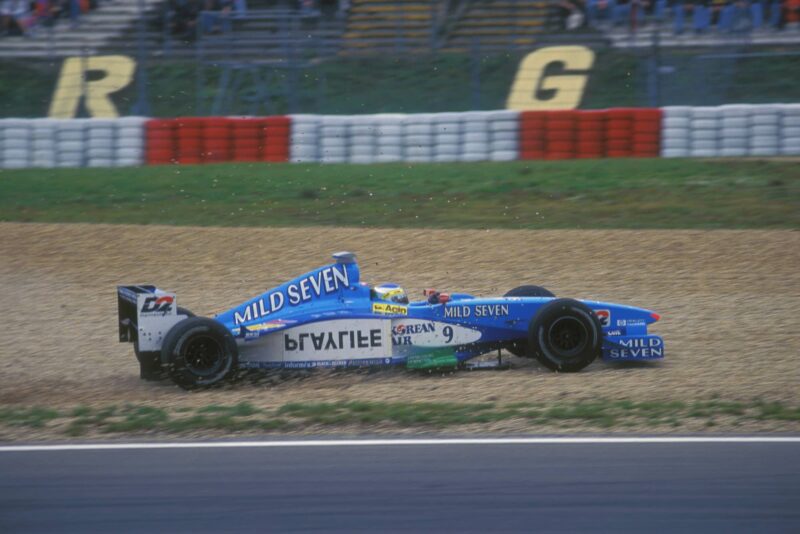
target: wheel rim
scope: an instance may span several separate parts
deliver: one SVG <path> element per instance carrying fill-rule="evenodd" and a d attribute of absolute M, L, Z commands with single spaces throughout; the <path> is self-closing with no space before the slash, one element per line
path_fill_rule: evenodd
<path fill-rule="evenodd" d="M 574 317 L 562 317 L 554 321 L 548 330 L 548 343 L 560 356 L 568 358 L 578 355 L 584 350 L 588 343 L 588 331 L 583 322 Z"/>
<path fill-rule="evenodd" d="M 187 342 L 184 352 L 184 359 L 187 369 L 194 374 L 200 376 L 206 376 L 211 375 L 220 370 L 224 362 L 224 351 L 222 346 L 219 341 L 210 336 L 194 336 Z"/>

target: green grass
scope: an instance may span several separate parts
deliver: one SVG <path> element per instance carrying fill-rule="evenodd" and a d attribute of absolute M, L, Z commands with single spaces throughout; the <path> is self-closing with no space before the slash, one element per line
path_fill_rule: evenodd
<path fill-rule="evenodd" d="M 527 162 L 456 164 L 315 165 L 305 164 L 231 164 L 191 166 L 158 166 L 112 169 L 37 169 L 0 171 L 0 221 L 114 223 L 219 226 L 284 226 L 339 225 L 363 227 L 522 228 L 800 228 L 800 165 L 794 161 L 714 161 L 643 159 L 611 159 L 550 162 Z"/>
<path fill-rule="evenodd" d="M 50 408 L 35 407 L 18 407 L 0 408 L 0 425 L 9 426 L 17 426 L 35 428 L 42 428 L 52 421 L 65 416 L 58 411 Z"/>
<path fill-rule="evenodd" d="M 599 429 L 640 429 L 717 427 L 723 419 L 728 426 L 736 427 L 750 423 L 769 422 L 779 425 L 800 423 L 800 406 L 778 402 L 709 400 L 681 401 L 642 401 L 597 399 L 593 401 L 541 403 L 457 403 L 348 401 L 313 403 L 291 403 L 275 408 L 255 407 L 248 403 L 233 405 L 212 405 L 195 408 L 177 408 L 128 405 L 97 408 L 79 406 L 69 410 L 58 411 L 44 407 L 0 407 L 0 437 L 5 429 L 32 429 L 66 436 L 103 435 L 131 435 L 157 433 L 175 435 L 209 432 L 227 432 L 248 433 L 317 431 L 320 427 L 330 430 L 341 428 L 436 431 L 508 421 L 516 421 L 516 428 L 532 430 L 579 425 Z"/>

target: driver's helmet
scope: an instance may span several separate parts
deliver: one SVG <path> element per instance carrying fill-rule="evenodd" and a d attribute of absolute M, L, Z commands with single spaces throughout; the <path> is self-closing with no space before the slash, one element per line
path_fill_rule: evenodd
<path fill-rule="evenodd" d="M 404 290 L 398 284 L 382 284 L 374 287 L 371 292 L 373 300 L 377 300 L 402 304 L 408 304 L 409 302 L 408 298 Z"/>

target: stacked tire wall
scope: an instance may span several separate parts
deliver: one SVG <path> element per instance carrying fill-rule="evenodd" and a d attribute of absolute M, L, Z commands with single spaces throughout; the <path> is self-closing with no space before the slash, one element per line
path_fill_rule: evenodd
<path fill-rule="evenodd" d="M 346 115 L 339 116 L 299 115 L 291 116 L 290 161 L 295 162 L 346 163 L 429 162 L 505 161 L 518 159 L 519 111 L 490 111 L 457 113 Z"/>
<path fill-rule="evenodd" d="M 138 165 L 142 164 L 145 145 L 143 127 L 147 119 L 139 117 L 127 117 L 118 119 L 6 119 L 0 120 L 0 168 L 106 167 Z"/>
<path fill-rule="evenodd" d="M 732 157 L 800 155 L 800 104 L 783 105 L 728 105 L 716 107 L 685 107 L 679 106 L 663 108 L 663 123 L 661 149 L 661 157 Z"/>
<path fill-rule="evenodd" d="M 244 118 L 212 117 L 185 117 L 173 119 L 150 119 L 143 128 L 147 146 L 146 159 L 147 164 L 190 164 L 234 162 L 286 162 L 289 156 L 290 118 L 283 116 L 270 117 Z"/>
<path fill-rule="evenodd" d="M 510 110 L 428 114 L 306 115 L 237 118 L 229 117 L 191 117 L 171 119 L 122 118 L 116 119 L 0 119 L 0 168 L 106 167 L 151 164 L 197 164 L 226 162 L 369 163 L 406 162 L 460 162 L 650 157 L 760 157 L 800 155 L 800 104 L 741 105 L 710 107 L 623 108 L 604 110 L 544 111 L 519 112 Z"/>
<path fill-rule="evenodd" d="M 656 157 L 660 153 L 661 109 L 620 108 L 608 110 L 586 111 L 540 111 L 522 112 L 520 122 L 520 133 L 519 138 L 521 159 L 530 160 L 543 159 L 547 160 L 600 158 L 609 157 Z"/>

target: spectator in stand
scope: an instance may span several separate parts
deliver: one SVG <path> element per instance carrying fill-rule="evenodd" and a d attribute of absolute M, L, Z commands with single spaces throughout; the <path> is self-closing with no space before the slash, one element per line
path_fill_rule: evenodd
<path fill-rule="evenodd" d="M 4 0 L 0 6 L 0 15 L 2 19 L 3 34 L 8 35 L 26 35 L 28 29 L 34 24 L 35 20 L 34 14 L 31 12 L 28 0 Z"/>
<path fill-rule="evenodd" d="M 770 4 L 770 17 L 769 22 L 771 27 L 776 28 L 780 27 L 780 21 L 782 16 L 782 12 L 783 8 L 781 0 L 773 0 Z"/>
<path fill-rule="evenodd" d="M 634 29 L 644 21 L 645 13 L 649 8 L 649 0 L 616 0 L 612 15 L 612 23 L 615 25 L 625 24 Z"/>
<path fill-rule="evenodd" d="M 782 13 L 778 25 L 778 29 L 784 29 L 788 24 L 795 26 L 800 22 L 800 0 L 786 0 L 783 5 Z"/>
<path fill-rule="evenodd" d="M 723 17 L 723 13 L 725 9 L 729 3 L 729 0 L 710 0 L 709 11 L 709 25 L 712 26 L 718 27 Z"/>
<path fill-rule="evenodd" d="M 696 34 L 704 33 L 710 28 L 710 0 L 692 0 L 692 27 Z"/>
<path fill-rule="evenodd" d="M 230 18 L 234 7 L 234 0 L 206 0 L 204 9 L 201 15 L 201 28 L 204 33 L 211 34 L 225 32 L 229 31 L 231 26 Z"/>
<path fill-rule="evenodd" d="M 629 18 L 630 27 L 634 31 L 645 22 L 646 16 L 652 13 L 652 6 L 649 0 L 631 0 L 631 10 Z"/>
<path fill-rule="evenodd" d="M 560 0 L 555 6 L 557 19 L 558 18 L 560 27 L 567 30 L 574 30 L 584 26 L 585 24 L 586 18 L 583 12 L 582 5 L 580 5 L 574 0 Z"/>
<path fill-rule="evenodd" d="M 200 4 L 199 0 L 171 0 L 170 7 L 170 24 L 172 33 L 186 40 L 193 40 L 196 36 L 196 30 L 198 17 L 200 10 Z"/>
<path fill-rule="evenodd" d="M 233 0 L 233 10 L 236 17 L 245 17 L 247 13 L 247 5 L 246 0 Z"/>
<path fill-rule="evenodd" d="M 612 16 L 615 5 L 615 0 L 589 0 L 587 4 L 587 14 L 590 26 L 601 20 L 610 20 Z"/>
<path fill-rule="evenodd" d="M 60 6 L 56 3 L 50 0 L 36 0 L 35 13 L 36 11 L 37 24 L 47 27 L 51 27 L 58 16 L 60 12 Z"/>
<path fill-rule="evenodd" d="M 616 0 L 615 5 L 612 11 L 612 22 L 615 26 L 620 24 L 624 21 L 628 21 L 630 14 L 630 0 Z"/>
<path fill-rule="evenodd" d="M 728 2 L 721 12 L 718 27 L 719 31 L 732 32 L 740 32 L 750 29 L 750 22 L 748 16 L 748 6 L 746 0 L 734 0 Z"/>
<path fill-rule="evenodd" d="M 0 3 L 0 23 L 2 26 L 2 34 L 7 35 L 11 34 L 11 25 L 13 21 L 12 17 L 13 5 L 13 0 L 3 0 Z"/>
<path fill-rule="evenodd" d="M 759 29 L 763 26 L 764 20 L 765 7 L 768 0 L 748 0 L 749 4 L 749 15 L 752 27 L 752 29 Z"/>

